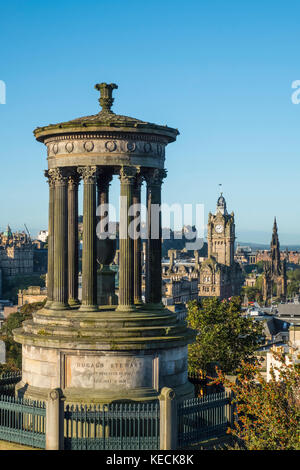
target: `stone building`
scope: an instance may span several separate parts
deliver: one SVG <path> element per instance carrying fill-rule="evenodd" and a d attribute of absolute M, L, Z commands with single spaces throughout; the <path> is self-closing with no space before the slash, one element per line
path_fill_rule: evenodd
<path fill-rule="evenodd" d="M 264 266 L 263 281 L 262 290 L 263 298 L 265 301 L 273 297 L 285 298 L 287 289 L 286 263 L 285 259 L 281 260 L 280 252 L 280 248 L 276 218 L 275 216 L 272 237 L 270 246 L 271 260 L 269 261 L 264 261 Z"/>
<path fill-rule="evenodd" d="M 5 279 L 9 280 L 18 275 L 23 274 L 31 274 L 34 270 L 34 248 L 30 237 L 24 232 L 20 232 L 12 233 L 9 224 L 5 232 L 0 233 L 0 268 Z"/>
<path fill-rule="evenodd" d="M 176 303 L 186 303 L 193 300 L 198 300 L 198 276 L 194 274 L 190 274 L 184 277 L 178 276 L 174 276 L 167 279 L 163 278 L 163 300 L 166 305 L 172 305 Z"/>
<path fill-rule="evenodd" d="M 43 302 L 47 297 L 47 289 L 39 286 L 31 286 L 27 289 L 19 290 L 18 295 L 18 307 L 20 307 L 26 304 L 34 303 L 39 302 Z"/>
<path fill-rule="evenodd" d="M 242 283 L 242 271 L 240 266 L 234 259 L 235 226 L 234 219 L 234 213 L 229 214 L 227 211 L 225 198 L 221 194 L 217 202 L 217 206 L 215 214 L 209 213 L 208 220 L 208 232 L 207 236 L 208 246 L 208 257 L 201 265 L 199 271 L 199 297 L 218 297 L 222 299 L 230 297 L 234 295 L 239 295 Z"/>
<path fill-rule="evenodd" d="M 239 262 L 242 265 L 251 265 L 256 263 L 256 254 L 254 253 L 253 252 L 251 247 L 247 246 L 242 246 L 238 245 L 234 256 L 235 261 Z"/>
<path fill-rule="evenodd" d="M 163 293 L 163 301 L 165 305 L 171 305 L 179 303 L 185 304 L 190 301 L 194 300 L 198 300 L 198 281 L 199 283 L 198 271 L 194 268 L 199 265 L 196 257 L 196 261 L 192 262 L 188 259 L 181 258 L 181 251 L 172 249 L 168 250 L 169 264 L 162 263 Z M 177 262 L 175 261 L 178 256 Z"/>
<path fill-rule="evenodd" d="M 250 287 L 252 288 L 256 286 L 256 282 L 259 276 L 257 273 L 253 272 L 246 277 L 244 284 L 246 287 Z"/>
<path fill-rule="evenodd" d="M 287 263 L 294 264 L 300 264 L 300 251 L 290 250 L 287 249 L 283 251 L 280 251 L 280 259 L 281 261 L 285 260 Z M 256 254 L 256 258 L 255 262 L 257 263 L 260 261 L 271 261 L 272 259 L 272 255 L 271 250 L 258 250 Z"/>

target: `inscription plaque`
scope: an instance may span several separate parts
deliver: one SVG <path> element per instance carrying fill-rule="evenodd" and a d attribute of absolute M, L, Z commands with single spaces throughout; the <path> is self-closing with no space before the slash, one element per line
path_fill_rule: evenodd
<path fill-rule="evenodd" d="M 83 356 L 66 356 L 66 387 L 73 387 L 97 389 L 107 389 L 116 387 L 128 389 L 140 387 L 152 387 L 152 366 L 153 358 L 149 356 L 148 357 L 114 356 L 92 356 L 87 355 Z"/>

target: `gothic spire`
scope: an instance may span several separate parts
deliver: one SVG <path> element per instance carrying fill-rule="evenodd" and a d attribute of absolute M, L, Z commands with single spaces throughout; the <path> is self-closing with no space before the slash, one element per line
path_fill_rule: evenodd
<path fill-rule="evenodd" d="M 272 272 L 277 273 L 279 274 L 280 270 L 280 247 L 278 234 L 278 230 L 276 218 L 275 216 L 274 221 L 273 230 L 271 242 L 271 247 L 270 245 L 271 250 L 272 268 Z"/>

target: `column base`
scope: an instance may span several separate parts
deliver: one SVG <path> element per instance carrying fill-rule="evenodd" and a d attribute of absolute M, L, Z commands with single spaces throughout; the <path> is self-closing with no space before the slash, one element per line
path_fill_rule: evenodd
<path fill-rule="evenodd" d="M 80 305 L 80 301 L 77 299 L 70 298 L 68 301 L 68 303 L 71 307 Z"/>
<path fill-rule="evenodd" d="M 59 302 L 53 301 L 51 304 L 50 308 L 49 306 L 48 308 L 52 310 L 67 310 L 69 309 L 69 305 L 66 303 Z"/>
<path fill-rule="evenodd" d="M 133 305 L 118 305 L 116 309 L 116 311 L 125 312 L 135 312 L 137 310 L 137 306 Z"/>
<path fill-rule="evenodd" d="M 165 308 L 165 306 L 161 303 L 163 302 L 158 302 L 160 303 L 147 303 L 143 304 L 146 309 L 151 311 L 153 310 L 157 311 L 164 310 Z"/>
<path fill-rule="evenodd" d="M 96 305 L 84 305 L 82 303 L 79 309 L 79 311 L 90 312 L 94 312 L 99 310 L 98 306 Z"/>
<path fill-rule="evenodd" d="M 53 300 L 51 300 L 47 299 L 46 303 L 44 308 L 49 308 L 47 309 L 51 308 L 51 306 L 53 302 Z"/>

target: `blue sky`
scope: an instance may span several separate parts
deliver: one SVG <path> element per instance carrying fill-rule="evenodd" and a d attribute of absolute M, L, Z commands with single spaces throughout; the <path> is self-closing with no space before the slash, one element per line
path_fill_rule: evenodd
<path fill-rule="evenodd" d="M 300 171 L 300 106 L 292 103 L 292 82 L 300 78 L 299 44 L 300 40 L 299 18 L 300 3 L 296 1 L 191 1 L 166 0 L 156 1 L 115 0 L 110 2 L 101 0 L 69 1 L 12 0 L 0 6 L 0 77 L 7 85 L 7 103 L 0 106 L 0 202 L 0 230 L 9 222 L 13 229 L 20 229 L 25 222 L 33 233 L 47 226 L 48 190 L 42 171 L 46 168 L 46 153 L 41 143 L 36 143 L 32 133 L 34 127 L 96 113 L 98 109 L 98 94 L 94 89 L 94 83 L 105 81 L 118 83 L 119 87 L 115 92 L 115 112 L 178 128 L 181 132 L 177 142 L 168 146 L 166 165 L 169 175 L 162 190 L 165 203 L 205 203 L 205 219 L 209 210 L 214 210 L 219 189 L 217 184 L 222 183 L 229 210 L 235 210 L 238 241 L 269 243 L 274 215 L 277 216 L 281 244 L 300 243 L 299 191 L 298 186 Z M 118 180 L 112 186 L 112 202 L 118 198 Z"/>

